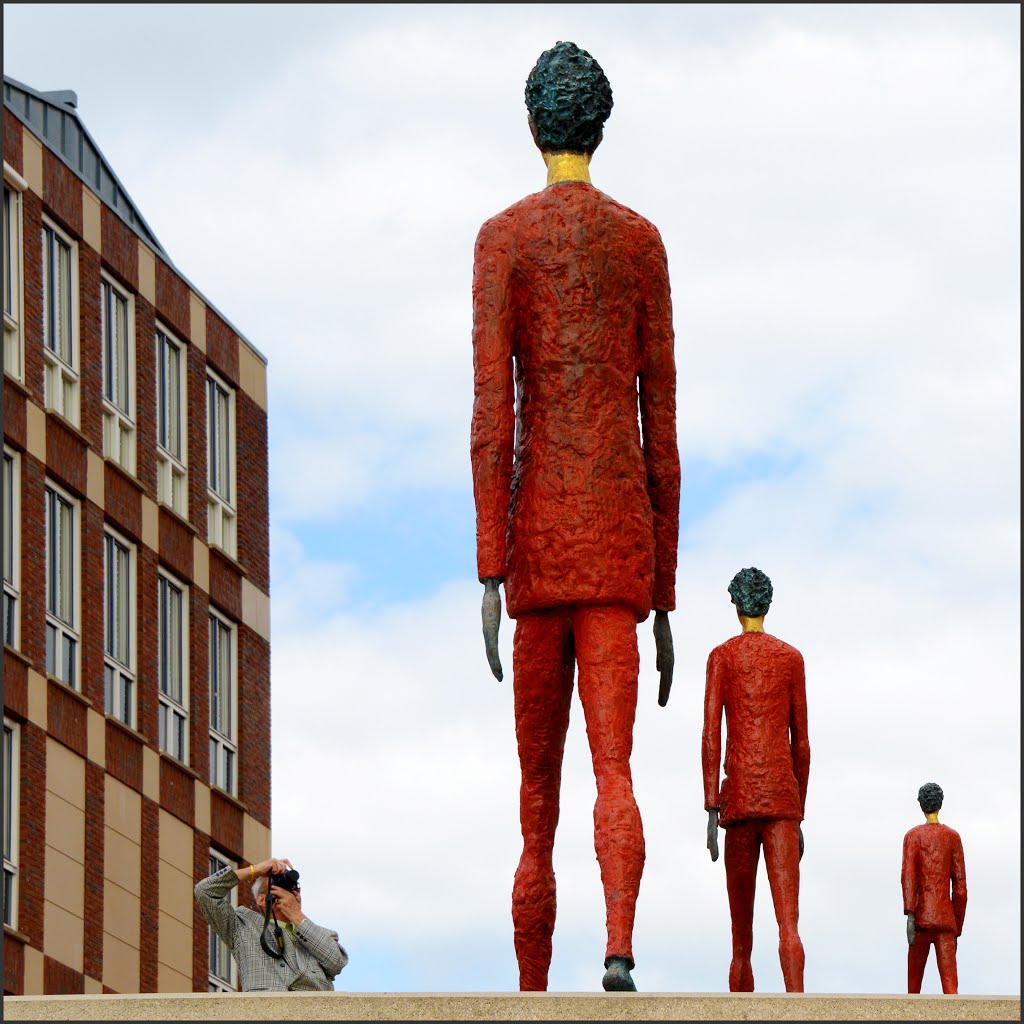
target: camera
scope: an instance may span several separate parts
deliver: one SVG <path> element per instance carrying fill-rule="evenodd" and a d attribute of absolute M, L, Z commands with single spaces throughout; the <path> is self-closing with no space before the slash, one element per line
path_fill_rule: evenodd
<path fill-rule="evenodd" d="M 290 892 L 295 892 L 299 887 L 299 872 L 293 868 L 281 874 L 274 874 L 272 873 L 268 875 L 268 892 L 275 886 Z"/>

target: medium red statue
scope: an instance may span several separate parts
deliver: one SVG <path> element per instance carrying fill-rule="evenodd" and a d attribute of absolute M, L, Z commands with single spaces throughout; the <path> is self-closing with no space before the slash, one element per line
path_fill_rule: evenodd
<path fill-rule="evenodd" d="M 707 843 L 713 862 L 718 860 L 718 825 L 726 828 L 725 866 L 732 925 L 732 958 L 729 975 L 730 992 L 753 992 L 754 982 L 751 961 L 755 881 L 762 846 L 780 934 L 779 956 L 787 992 L 803 992 L 804 952 L 798 931 L 799 863 L 803 853 L 802 829 L 810 760 L 803 656 L 797 649 L 763 631 L 763 621 L 772 601 L 771 579 L 754 567 L 737 572 L 728 589 L 744 632 L 713 649 L 708 659 L 702 749 L 705 807 L 709 813 Z M 725 779 L 720 784 L 722 712 L 726 717 Z"/>
<path fill-rule="evenodd" d="M 924 971 L 930 948 L 934 945 L 943 994 L 958 994 L 956 953 L 958 938 L 962 932 L 967 902 L 967 888 L 963 848 L 960 836 L 956 831 L 938 822 L 938 814 L 943 802 L 943 791 L 936 783 L 927 783 L 918 790 L 918 801 L 927 822 L 910 830 L 903 839 L 902 882 L 904 912 L 907 916 L 908 960 L 908 994 L 920 993 Z"/>
<path fill-rule="evenodd" d="M 645 852 L 641 820 L 632 789 L 630 763 L 639 671 L 636 625 L 654 610 L 661 704 L 667 702 L 674 662 L 668 612 L 673 609 L 678 532 L 679 466 L 676 436 L 673 335 L 666 254 L 655 226 L 593 187 L 588 170 L 612 104 L 609 82 L 594 58 L 571 43 L 561 42 L 541 55 L 526 84 L 530 128 L 548 169 L 548 185 L 483 224 L 477 240 L 473 275 L 475 396 L 470 446 L 477 516 L 478 575 L 485 588 L 482 611 L 487 659 L 496 678 L 502 678 L 497 642 L 501 607 L 498 585 L 504 582 L 508 613 L 517 620 L 513 648 L 515 718 L 521 771 L 520 804 L 523 850 L 514 881 L 512 911 L 521 990 L 546 990 L 556 906 L 552 852 L 558 816 L 561 766 L 576 667 L 597 785 L 594 838 L 608 913 L 604 989 L 633 991 L 632 929 Z"/>

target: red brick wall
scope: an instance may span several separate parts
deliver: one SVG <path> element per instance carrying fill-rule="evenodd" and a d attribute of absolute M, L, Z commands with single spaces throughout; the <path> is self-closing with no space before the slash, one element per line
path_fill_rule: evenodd
<path fill-rule="evenodd" d="M 23 289 L 23 316 L 25 373 L 24 384 L 37 404 L 43 407 L 44 397 L 42 341 L 43 336 L 42 317 L 42 252 L 41 248 L 42 206 L 40 199 L 31 190 L 22 193 L 23 243 L 22 255 L 24 272 Z"/>
<path fill-rule="evenodd" d="M 207 359 L 211 367 L 232 387 L 237 388 L 239 380 L 238 369 L 238 338 L 230 326 L 211 308 L 207 307 Z"/>
<path fill-rule="evenodd" d="M 151 747 L 156 748 L 158 744 L 158 720 L 159 660 L 157 557 L 156 553 L 140 545 L 137 549 L 137 587 L 136 604 L 138 619 L 136 657 L 136 688 L 138 695 L 137 728 Z"/>
<path fill-rule="evenodd" d="M 199 992 L 207 992 L 209 973 L 209 936 L 208 925 L 196 901 L 193 902 L 193 990 Z M 195 831 L 194 838 L 193 883 L 197 883 L 209 875 L 209 860 L 210 838 L 206 833 Z"/>
<path fill-rule="evenodd" d="M 84 911 L 85 926 L 83 972 L 98 980 L 103 978 L 104 865 L 105 835 L 105 774 L 103 768 L 90 762 L 86 762 L 85 856 L 84 871 L 85 878 Z"/>
<path fill-rule="evenodd" d="M 13 379 L 5 376 L 3 392 L 3 428 L 5 440 L 20 449 L 24 449 L 27 442 L 26 437 L 26 404 L 25 395 Z"/>
<path fill-rule="evenodd" d="M 241 575 L 236 565 L 215 548 L 211 548 L 209 555 L 209 592 L 211 602 L 230 617 L 237 620 L 241 618 Z"/>
<path fill-rule="evenodd" d="M 165 506 L 159 508 L 159 549 L 160 559 L 176 576 L 190 583 L 193 579 L 193 534 L 187 525 L 175 514 Z"/>
<path fill-rule="evenodd" d="M 77 238 L 81 239 L 83 228 L 83 204 L 81 180 L 58 158 L 49 149 L 43 147 L 43 199 L 48 209 L 61 226 Z"/>
<path fill-rule="evenodd" d="M 27 695 L 27 665 L 13 653 L 5 647 L 3 654 L 3 668 L 4 672 L 3 689 L 3 701 L 5 712 L 9 710 L 20 719 L 26 718 L 28 714 Z"/>
<path fill-rule="evenodd" d="M 21 122 L 8 110 L 4 108 L 3 135 L 4 161 L 21 174 L 23 174 L 23 128 Z"/>
<path fill-rule="evenodd" d="M 270 763 L 270 670 L 269 643 L 242 623 L 238 625 L 239 736 L 239 798 L 257 820 L 270 827 L 270 772 L 266 768 Z"/>
<path fill-rule="evenodd" d="M 206 593 L 193 586 L 190 590 L 189 654 L 190 658 L 190 700 L 191 704 L 190 737 L 191 766 L 203 780 L 208 782 L 210 777 L 209 748 L 209 604 Z"/>
<path fill-rule="evenodd" d="M 159 862 L 159 807 L 154 801 L 143 796 L 142 801 L 141 858 L 143 869 L 141 874 L 140 913 L 140 992 L 156 992 L 158 983 L 159 881 L 157 866 Z"/>
<path fill-rule="evenodd" d="M 20 806 L 18 930 L 26 936 L 30 945 L 42 951 L 44 940 L 43 913 L 44 857 L 39 854 L 46 849 L 45 814 L 30 813 L 30 808 L 41 808 L 46 787 L 46 737 L 43 731 L 31 723 L 22 723 L 20 731 L 21 772 L 20 789 Z"/>
<path fill-rule="evenodd" d="M 122 471 L 112 462 L 108 460 L 105 464 L 105 511 L 107 519 L 121 532 L 135 542 L 141 541 L 142 525 L 141 489 L 135 480 Z"/>
<path fill-rule="evenodd" d="M 24 990 L 24 947 L 22 942 L 5 932 L 4 934 L 3 949 L 4 995 L 21 994 Z"/>
<path fill-rule="evenodd" d="M 207 498 L 206 400 L 206 362 L 203 354 L 195 345 L 188 345 L 187 391 L 188 395 L 188 452 L 189 518 L 199 537 L 205 541 L 208 533 Z"/>
<path fill-rule="evenodd" d="M 80 380 L 80 429 L 97 454 L 103 456 L 102 413 L 103 372 L 102 329 L 102 290 L 99 255 L 87 245 L 81 244 L 79 248 L 79 268 L 80 358 L 79 362 Z"/>
<path fill-rule="evenodd" d="M 236 463 L 239 468 L 237 475 L 238 557 L 252 583 L 264 592 L 269 593 L 269 488 L 267 415 L 256 402 L 240 390 L 236 396 Z"/>
<path fill-rule="evenodd" d="M 104 595 L 104 513 L 92 502 L 82 502 L 81 565 L 82 658 L 81 663 L 83 695 L 92 702 L 96 711 L 103 712 L 105 699 L 104 676 L 104 628 L 105 618 Z"/>
<path fill-rule="evenodd" d="M 156 263 L 156 300 L 161 319 L 177 334 L 182 337 L 188 337 L 190 333 L 191 290 L 185 282 L 157 256 Z"/>
<path fill-rule="evenodd" d="M 68 424 L 55 414 L 47 415 L 46 434 L 46 446 L 48 475 L 78 497 L 84 497 L 86 493 L 87 453 L 88 447 L 84 438 Z"/>
<path fill-rule="evenodd" d="M 185 769 L 169 757 L 162 757 L 160 765 L 160 806 L 193 828 L 195 824 L 194 808 L 195 804 L 194 777 Z"/>
<path fill-rule="evenodd" d="M 44 994 L 53 995 L 71 995 L 84 994 L 84 975 L 76 970 L 48 956 L 44 956 Z"/>
<path fill-rule="evenodd" d="M 45 586 L 46 582 L 44 505 L 45 499 L 44 469 L 41 463 L 28 453 L 23 453 L 21 460 L 21 587 L 21 650 L 31 667 L 41 674 L 45 674 Z M 33 516 L 32 509 L 39 510 Z"/>
<path fill-rule="evenodd" d="M 139 275 L 138 238 L 121 219 L 104 205 L 101 209 L 102 256 L 104 266 L 134 291 L 138 291 Z"/>
<path fill-rule="evenodd" d="M 83 757 L 87 756 L 87 709 L 85 703 L 66 686 L 51 679 L 48 683 L 47 716 L 47 733 Z"/>
<path fill-rule="evenodd" d="M 141 738 L 129 732 L 113 718 L 107 718 L 105 750 L 106 771 L 137 792 L 141 792 L 143 775 L 143 744 Z"/>
<path fill-rule="evenodd" d="M 136 475 L 145 492 L 153 501 L 157 501 L 156 413 L 155 344 L 155 317 L 153 305 L 138 295 L 135 304 L 136 370 Z"/>
<path fill-rule="evenodd" d="M 237 860 L 241 858 L 244 841 L 243 812 L 234 802 L 217 790 L 211 790 L 211 840 L 214 845 L 228 853 L 231 858 Z"/>

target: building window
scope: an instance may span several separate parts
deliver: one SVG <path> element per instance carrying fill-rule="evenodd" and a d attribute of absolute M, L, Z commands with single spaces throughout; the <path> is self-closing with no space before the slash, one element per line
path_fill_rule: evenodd
<path fill-rule="evenodd" d="M 21 193 L 4 181 L 3 211 L 4 337 L 4 372 L 18 379 L 23 380 L 22 281 L 22 232 Z"/>
<path fill-rule="evenodd" d="M 159 626 L 158 644 L 159 668 L 159 748 L 184 763 L 188 763 L 188 709 L 187 606 L 187 590 L 173 579 L 160 573 L 158 577 L 158 604 Z"/>
<path fill-rule="evenodd" d="M 236 795 L 237 724 L 236 675 L 236 632 L 231 623 L 212 612 L 209 619 L 210 729 L 210 778 L 213 785 L 232 795 Z"/>
<path fill-rule="evenodd" d="M 5 447 L 3 453 L 2 501 L 3 505 L 3 643 L 18 648 L 20 575 L 20 466 L 17 454 Z"/>
<path fill-rule="evenodd" d="M 135 465 L 134 386 L 134 335 L 132 298 L 104 276 L 101 282 L 101 312 L 103 343 L 103 455 L 115 461 L 128 472 L 134 474 Z"/>
<path fill-rule="evenodd" d="M 237 992 L 237 969 L 230 950 L 214 929 L 209 928 L 209 992 Z M 236 870 L 238 865 L 211 849 L 209 857 L 209 874 L 212 875 L 226 868 Z M 231 906 L 237 907 L 237 887 L 233 887 L 230 892 Z"/>
<path fill-rule="evenodd" d="M 134 728 L 136 710 L 134 660 L 134 563 L 132 546 L 110 532 L 104 533 L 105 569 L 105 712 Z"/>
<path fill-rule="evenodd" d="M 234 436 L 234 392 L 215 376 L 210 374 L 207 380 L 207 410 L 208 432 L 207 462 L 208 468 L 208 537 L 210 544 L 218 546 L 234 558 L 236 551 L 236 518 L 234 492 L 235 447 Z"/>
<path fill-rule="evenodd" d="M 157 369 L 157 414 L 158 500 L 168 505 L 183 518 L 188 519 L 187 471 L 186 466 L 186 413 L 185 406 L 187 357 L 184 346 L 158 326 L 156 333 Z"/>
<path fill-rule="evenodd" d="M 44 343 L 46 405 L 77 426 L 79 421 L 79 390 L 76 267 L 76 246 L 45 219 L 42 230 L 43 335 Z"/>
<path fill-rule="evenodd" d="M 5 717 L 3 725 L 3 787 L 4 791 L 3 832 L 4 887 L 3 892 L 3 915 L 4 925 L 17 928 L 17 861 L 19 834 L 18 821 L 18 798 L 20 790 L 20 768 L 18 744 L 18 727 Z"/>
<path fill-rule="evenodd" d="M 46 624 L 46 667 L 48 675 L 78 689 L 79 640 L 77 579 L 78 575 L 79 521 L 77 502 L 48 482 L 45 489 L 46 566 L 47 609 Z"/>

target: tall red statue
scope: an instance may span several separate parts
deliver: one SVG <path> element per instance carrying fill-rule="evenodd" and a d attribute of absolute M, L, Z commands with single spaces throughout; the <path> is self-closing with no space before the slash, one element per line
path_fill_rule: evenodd
<path fill-rule="evenodd" d="M 702 751 L 705 806 L 709 813 L 706 841 L 713 861 L 718 861 L 718 825 L 726 828 L 725 866 L 732 925 L 732 958 L 729 975 L 730 992 L 753 992 L 754 982 L 751 961 L 755 881 L 762 846 L 780 934 L 779 954 L 787 992 L 803 992 L 804 952 L 798 932 L 799 861 L 803 853 L 802 829 L 810 760 L 803 658 L 798 650 L 764 631 L 763 622 L 772 600 L 772 581 L 756 567 L 737 572 L 728 589 L 744 632 L 713 649 L 708 659 Z M 720 783 L 722 714 L 726 717 L 725 779 Z"/>
<path fill-rule="evenodd" d="M 934 945 L 943 993 L 958 994 L 956 952 L 958 938 L 962 932 L 967 902 L 966 874 L 962 841 L 956 831 L 938 822 L 938 814 L 943 802 L 943 791 L 936 783 L 926 783 L 919 789 L 918 800 L 927 822 L 910 830 L 903 839 L 902 882 L 904 912 L 907 916 L 908 960 L 908 993 L 920 993 L 924 971 L 930 948 Z"/>
<path fill-rule="evenodd" d="M 502 678 L 497 642 L 501 607 L 498 585 L 504 582 L 508 613 L 517 620 L 513 648 L 515 718 L 521 771 L 520 805 L 523 848 L 511 899 L 521 990 L 546 990 L 556 906 L 552 851 L 558 817 L 561 765 L 576 667 L 596 779 L 595 842 L 608 913 L 604 989 L 633 991 L 632 929 L 645 853 L 640 815 L 633 795 L 630 763 L 639 671 L 636 625 L 655 610 L 654 630 L 661 676 L 660 704 L 667 702 L 674 662 L 668 612 L 673 609 L 678 532 L 679 464 L 676 438 L 673 334 L 666 256 L 659 234 L 652 224 L 593 187 L 588 168 L 612 105 L 610 84 L 596 61 L 573 43 L 561 42 L 541 55 L 526 84 L 529 125 L 548 170 L 547 186 L 484 223 L 477 238 L 473 276 L 475 393 L 471 445 L 477 524 L 478 575 L 485 586 L 482 613 L 487 657 L 495 677 Z"/>

